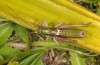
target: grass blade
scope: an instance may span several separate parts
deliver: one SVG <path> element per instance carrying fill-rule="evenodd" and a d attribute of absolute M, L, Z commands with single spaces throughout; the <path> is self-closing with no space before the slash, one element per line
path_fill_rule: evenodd
<path fill-rule="evenodd" d="M 86 65 L 85 60 L 86 59 L 82 57 L 78 54 L 74 52 L 70 52 L 71 56 L 71 60 L 70 58 L 72 65 Z"/>
<path fill-rule="evenodd" d="M 13 31 L 13 28 L 11 23 L 3 23 L 5 24 L 1 24 L 0 27 L 0 45 L 4 44 L 8 39 L 11 35 Z"/>
<path fill-rule="evenodd" d="M 28 43 L 29 43 L 29 41 L 28 30 L 24 27 L 17 24 L 15 24 L 14 28 L 15 32 L 19 37 L 20 38 L 21 38 L 23 42 Z"/>

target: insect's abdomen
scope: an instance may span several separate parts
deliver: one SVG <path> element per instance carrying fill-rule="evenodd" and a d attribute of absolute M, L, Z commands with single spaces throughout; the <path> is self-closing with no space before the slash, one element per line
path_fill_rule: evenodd
<path fill-rule="evenodd" d="M 60 30 L 59 34 L 60 36 L 64 36 L 74 38 L 83 38 L 84 36 L 84 32 L 85 31 L 76 29 L 72 30 L 69 29 L 65 30 Z"/>

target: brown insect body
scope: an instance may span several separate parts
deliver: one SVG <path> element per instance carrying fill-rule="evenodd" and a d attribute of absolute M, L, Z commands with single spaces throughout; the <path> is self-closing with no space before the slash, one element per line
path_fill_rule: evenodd
<path fill-rule="evenodd" d="M 39 29 L 38 32 L 39 34 L 43 34 L 53 36 L 58 36 L 70 38 L 83 38 L 84 36 L 84 30 L 76 29 L 64 29 L 50 28 L 41 28 L 43 29 Z"/>

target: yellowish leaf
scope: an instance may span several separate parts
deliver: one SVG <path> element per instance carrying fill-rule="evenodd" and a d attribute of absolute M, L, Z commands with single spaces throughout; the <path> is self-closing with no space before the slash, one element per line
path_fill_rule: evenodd
<path fill-rule="evenodd" d="M 65 22 L 67 24 L 71 23 L 72 24 L 83 24 L 91 22 L 91 24 L 87 27 L 80 27 L 80 28 L 85 30 L 86 31 L 85 34 L 85 38 L 81 39 L 75 39 L 79 42 L 74 45 L 76 45 L 95 52 L 98 53 L 100 53 L 100 42 L 99 44 L 100 40 L 99 41 L 100 37 L 100 24 L 99 20 L 100 22 L 100 17 L 95 14 L 91 12 L 90 12 L 84 8 L 68 0 L 0 0 L 1 4 L 0 2 L 0 15 L 5 17 L 6 18 L 11 20 L 25 27 L 29 28 L 33 30 L 37 28 L 35 24 L 39 24 L 44 20 L 48 22 L 46 23 L 48 23 L 50 27 L 60 23 L 63 22 Z"/>

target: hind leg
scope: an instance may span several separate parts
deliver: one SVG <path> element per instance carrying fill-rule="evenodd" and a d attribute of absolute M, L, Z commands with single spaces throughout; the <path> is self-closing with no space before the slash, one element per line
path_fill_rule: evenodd
<path fill-rule="evenodd" d="M 89 23 L 83 24 L 69 24 L 61 23 L 55 26 L 54 28 L 65 28 L 78 27 L 86 27 L 90 25 L 91 23 L 90 21 Z"/>
<path fill-rule="evenodd" d="M 72 40 L 67 38 L 59 37 L 54 37 L 54 38 L 56 42 L 56 43 L 63 42 L 73 43 L 77 43 L 77 40 Z"/>

